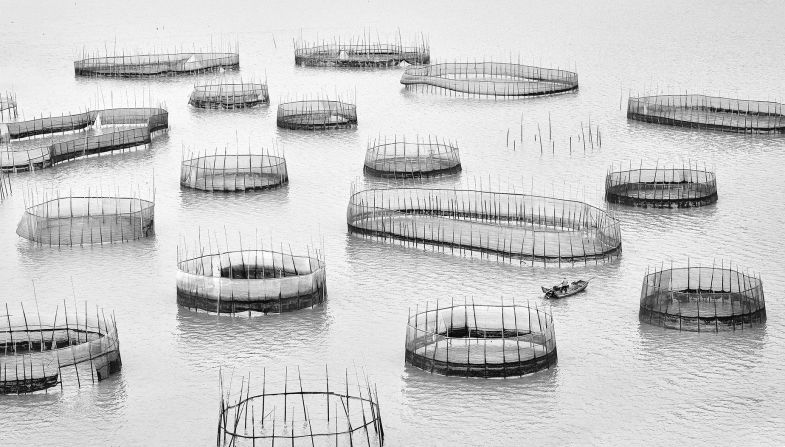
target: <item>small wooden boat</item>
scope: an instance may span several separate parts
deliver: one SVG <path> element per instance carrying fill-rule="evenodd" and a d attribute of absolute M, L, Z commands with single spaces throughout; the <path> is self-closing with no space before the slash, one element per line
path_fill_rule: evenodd
<path fill-rule="evenodd" d="M 563 291 L 559 289 L 557 291 L 558 285 L 550 288 L 540 286 L 546 298 L 562 298 L 574 295 L 583 291 L 588 287 L 589 281 L 583 280 L 578 280 L 573 282 L 568 286 L 567 290 Z"/>

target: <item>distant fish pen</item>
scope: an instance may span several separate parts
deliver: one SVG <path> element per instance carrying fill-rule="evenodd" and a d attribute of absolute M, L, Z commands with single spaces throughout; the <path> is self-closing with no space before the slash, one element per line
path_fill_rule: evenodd
<path fill-rule="evenodd" d="M 221 447 L 247 446 L 270 447 L 277 445 L 287 446 L 312 447 L 316 446 L 379 447 L 384 445 L 384 432 L 377 391 L 375 385 L 371 385 L 367 377 L 359 378 L 356 372 L 351 378 L 348 371 L 338 377 L 329 377 L 326 368 L 324 380 L 304 381 L 298 367 L 296 377 L 289 375 L 286 367 L 283 380 L 271 380 L 263 370 L 261 380 L 254 376 L 255 390 L 251 391 L 251 376 L 243 377 L 238 390 L 233 390 L 231 384 L 226 387 L 221 379 L 221 397 L 216 446 Z"/>
<path fill-rule="evenodd" d="M 785 105 L 773 102 L 734 99 L 693 94 L 683 95 L 661 95 L 629 98 L 627 114 L 628 119 L 652 123 L 739 133 L 785 133 L 785 115 L 783 111 Z"/>
<path fill-rule="evenodd" d="M 185 75 L 235 69 L 239 69 L 239 53 L 235 51 L 231 52 L 193 52 L 129 55 L 119 55 L 87 57 L 74 62 L 75 76 L 137 77 Z"/>
<path fill-rule="evenodd" d="M 665 208 L 677 207 L 678 208 L 703 206 L 714 203 L 718 200 L 716 178 L 715 173 L 702 168 L 694 167 L 662 167 L 634 169 L 630 166 L 627 170 L 613 168 L 606 176 L 605 185 L 605 198 L 608 202 L 626 205 L 646 207 Z"/>
<path fill-rule="evenodd" d="M 17 227 L 16 233 L 20 236 L 41 245 L 64 246 L 114 243 L 131 241 L 154 236 L 154 199 L 150 200 L 143 199 L 135 195 L 129 196 L 95 194 L 75 195 L 70 194 L 62 196 L 45 192 L 41 194 L 31 194 L 25 198 L 25 211 Z"/>
<path fill-rule="evenodd" d="M 647 273 L 643 280 L 640 303 L 639 318 L 641 322 L 672 329 L 703 332 L 717 332 L 723 330 L 735 330 L 759 326 L 766 321 L 765 302 L 761 279 L 731 266 L 725 266 L 723 261 L 722 266 L 698 267 L 688 265 L 686 268 L 656 269 Z"/>
<path fill-rule="evenodd" d="M 510 63 L 486 62 L 443 63 L 407 68 L 401 78 L 401 83 L 408 89 L 438 92 L 457 96 L 507 98 L 538 96 L 570 92 L 578 89 L 578 77 L 577 73 L 559 69 L 553 69 Z"/>
<path fill-rule="evenodd" d="M 62 390 L 65 373 L 69 379 L 74 376 L 79 387 L 88 380 L 92 383 L 106 379 L 110 375 L 120 371 L 122 366 L 116 324 L 113 314 L 108 319 L 103 310 L 95 308 L 95 315 L 85 307 L 82 313 L 75 305 L 73 311 L 63 302 L 63 310 L 57 309 L 51 322 L 44 323 L 39 312 L 35 314 L 28 312 L 20 303 L 21 311 L 11 313 L 7 304 L 4 309 L 5 313 L 0 320 L 0 332 L 2 347 L 0 351 L 0 394 L 24 394 L 47 390 L 59 385 Z"/>
<path fill-rule="evenodd" d="M 390 140 L 386 139 L 369 141 L 364 164 L 364 173 L 371 175 L 386 178 L 411 178 L 456 173 L 461 171 L 461 165 L 459 151 L 457 144 L 429 136 L 427 140 L 406 141 L 403 137 L 400 141 L 397 136 Z"/>
<path fill-rule="evenodd" d="M 401 42 L 388 43 L 374 42 L 353 39 L 348 42 L 318 43 L 295 42 L 295 64 L 299 66 L 344 67 L 392 67 L 397 66 L 404 62 L 412 65 L 428 64 L 430 60 L 430 51 L 429 46 L 425 41 L 405 47 Z"/>
<path fill-rule="evenodd" d="M 211 154 L 203 153 L 185 155 L 181 164 L 180 185 L 184 187 L 208 191 L 242 191 L 267 189 L 282 186 L 288 183 L 288 174 L 286 162 L 284 156 L 265 154 L 229 154 L 225 152 L 221 154 Z"/>
<path fill-rule="evenodd" d="M 10 120 L 14 120 L 18 118 L 17 103 L 15 95 L 6 93 L 6 94 L 0 96 L 0 122 L 6 119 Z"/>
<path fill-rule="evenodd" d="M 429 372 L 450 376 L 494 378 L 520 376 L 547 369 L 556 364 L 557 355 L 554 326 L 551 314 L 535 306 L 510 304 L 491 305 L 485 304 L 476 305 L 473 301 L 440 306 L 438 302 L 431 309 L 427 303 L 424 311 L 416 310 L 413 316 L 410 309 L 407 327 L 405 354 L 406 363 Z"/>
<path fill-rule="evenodd" d="M 316 130 L 352 128 L 357 126 L 356 105 L 334 100 L 304 100 L 279 104 L 277 112 L 277 126 L 281 128 L 300 130 Z"/>
<path fill-rule="evenodd" d="M 0 124 L 0 140 L 9 141 L 61 133 L 92 130 L 89 134 L 79 135 L 70 140 L 55 142 L 48 146 L 31 149 L 15 150 L 10 146 L 0 149 L 0 170 L 15 172 L 41 169 L 72 160 L 151 144 L 153 136 L 168 129 L 168 111 L 160 107 L 150 108 L 118 108 L 97 110 L 76 114 L 5 123 Z M 109 127 L 113 131 L 105 133 L 105 127 Z"/>
<path fill-rule="evenodd" d="M 189 252 L 188 247 L 178 247 L 177 300 L 179 305 L 192 309 L 218 313 L 236 313 L 243 312 L 280 313 L 314 307 L 324 302 L 327 296 L 325 263 L 320 251 L 308 249 L 307 255 L 295 255 L 268 248 L 243 248 L 222 250 L 216 246 L 203 247 L 200 243 L 194 252 Z"/>
<path fill-rule="evenodd" d="M 508 262 L 569 264 L 608 261 L 620 255 L 622 246 L 620 225 L 617 219 L 604 211 L 583 202 L 523 194 L 448 189 L 388 188 L 352 191 L 347 211 L 347 224 L 350 232 L 380 240 L 394 242 L 448 253 L 484 257 Z"/>
<path fill-rule="evenodd" d="M 221 83 L 215 84 L 196 85 L 189 98 L 189 104 L 195 107 L 215 109 L 225 109 L 248 108 L 264 104 L 269 104 L 268 86 L 264 83 Z"/>

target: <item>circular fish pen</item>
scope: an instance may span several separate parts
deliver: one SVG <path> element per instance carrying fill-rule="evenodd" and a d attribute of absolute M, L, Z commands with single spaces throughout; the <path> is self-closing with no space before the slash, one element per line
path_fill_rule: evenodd
<path fill-rule="evenodd" d="M 426 42 L 411 46 L 405 46 L 399 43 L 367 43 L 361 42 L 357 43 L 350 41 L 349 43 L 313 44 L 298 42 L 295 47 L 295 64 L 299 66 L 334 67 L 393 67 L 405 62 L 413 65 L 428 64 L 430 60 L 430 50 Z"/>
<path fill-rule="evenodd" d="M 236 191 L 259 190 L 279 187 L 288 183 L 288 172 L 285 158 L 281 156 L 265 154 L 191 154 L 184 158 L 181 164 L 180 185 L 184 187 L 207 191 Z"/>
<path fill-rule="evenodd" d="M 427 303 L 425 310 L 409 314 L 406 337 L 405 355 L 406 363 L 429 372 L 450 376 L 494 378 L 520 376 L 547 369 L 556 364 L 557 355 L 554 326 L 551 314 L 534 306 L 510 304 L 490 305 L 486 304 L 476 305 L 473 301 L 460 304 L 451 303 L 440 307 L 438 302 L 430 309 Z"/>
<path fill-rule="evenodd" d="M 224 109 L 247 108 L 265 104 L 269 104 L 268 84 L 260 83 L 220 83 L 216 84 L 196 85 L 189 98 L 189 104 L 195 107 L 215 109 Z"/>
<path fill-rule="evenodd" d="M 201 73 L 233 69 L 239 69 L 239 52 L 185 52 L 181 53 L 174 53 L 88 57 L 74 62 L 75 76 L 137 77 L 160 76 L 169 76 Z"/>
<path fill-rule="evenodd" d="M 742 329 L 760 326 L 766 321 L 765 299 L 760 278 L 723 263 L 722 266 L 677 268 L 654 270 L 644 276 L 641 293 L 639 317 L 641 322 L 672 329 L 703 332 L 713 332 Z"/>
<path fill-rule="evenodd" d="M 364 172 L 369 175 L 386 178 L 406 178 L 423 177 L 456 173 L 461 171 L 461 166 L 459 150 L 456 144 L 430 137 L 426 140 L 406 141 L 404 137 L 401 141 L 396 137 L 390 141 L 386 139 L 377 141 L 369 142 L 364 164 Z"/>
<path fill-rule="evenodd" d="M 557 69 L 553 69 L 510 63 L 486 62 L 468 62 L 466 63 L 443 63 L 424 66 L 407 68 L 401 78 L 401 83 L 408 89 L 432 91 L 453 95 L 461 95 L 469 97 L 484 97 L 507 98 L 549 95 L 578 90 L 578 73 Z"/>
<path fill-rule="evenodd" d="M 100 244 L 131 241 L 154 236 L 154 202 L 137 197 L 86 195 L 52 196 L 44 193 L 41 197 L 28 198 L 25 202 L 34 204 L 27 206 L 15 232 L 20 236 L 41 245 L 62 246 Z"/>
<path fill-rule="evenodd" d="M 531 195 L 470 190 L 407 188 L 385 188 L 352 192 L 347 210 L 347 223 L 350 232 L 375 239 L 449 253 L 483 257 L 508 262 L 526 262 L 558 265 L 607 261 L 620 255 L 622 246 L 620 225 L 616 218 L 604 211 L 583 202 Z"/>
<path fill-rule="evenodd" d="M 213 251 L 201 246 L 191 255 L 187 248 L 178 249 L 177 300 L 179 305 L 192 309 L 218 313 L 237 313 L 242 312 L 281 313 L 314 307 L 324 302 L 327 296 L 325 263 L 318 251 L 308 250 L 308 255 L 304 256 L 261 248 L 219 251 L 216 247 Z"/>
<path fill-rule="evenodd" d="M 716 178 L 715 173 L 703 169 L 697 167 L 681 167 L 640 169 L 612 170 L 606 175 L 605 186 L 605 198 L 607 202 L 633 206 L 663 208 L 681 208 L 702 206 L 714 203 L 718 200 Z"/>
<path fill-rule="evenodd" d="M 734 99 L 692 94 L 686 95 L 662 95 L 628 98 L 627 119 L 659 124 L 740 133 L 785 133 L 785 105 L 776 102 Z"/>
<path fill-rule="evenodd" d="M 57 309 L 51 322 L 42 322 L 40 314 L 26 313 L 24 306 L 17 312 L 10 312 L 7 303 L 4 310 L 6 314 L 0 320 L 0 394 L 24 394 L 47 390 L 58 385 L 62 388 L 65 380 L 74 380 L 80 388 L 82 383 L 102 381 L 110 375 L 120 371 L 122 366 L 116 324 L 112 314 L 108 319 L 102 310 L 96 308 L 94 316 L 86 307 L 81 313 L 78 308 L 70 309 L 64 304 L 63 309 Z"/>
<path fill-rule="evenodd" d="M 283 380 L 271 378 L 265 369 L 259 377 L 244 376 L 239 387 L 226 386 L 221 377 L 221 397 L 216 446 L 312 446 L 379 447 L 384 446 L 384 431 L 376 387 L 370 383 L 367 377 L 360 378 L 356 371 L 350 375 L 349 370 L 337 377 L 329 377 L 326 367 L 323 380 L 304 380 L 298 367 L 295 375 L 286 368 L 283 375 Z M 253 381 L 255 390 L 250 389 Z"/>
<path fill-rule="evenodd" d="M 304 100 L 279 104 L 277 112 L 277 126 L 281 128 L 299 130 L 317 130 L 332 129 L 353 128 L 357 126 L 356 105 L 332 100 Z"/>

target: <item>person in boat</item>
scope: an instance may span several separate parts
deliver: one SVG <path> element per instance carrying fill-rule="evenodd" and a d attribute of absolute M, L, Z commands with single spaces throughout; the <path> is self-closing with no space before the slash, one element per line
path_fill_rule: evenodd
<path fill-rule="evenodd" d="M 565 292 L 567 291 L 569 287 L 569 283 L 566 278 L 563 278 L 563 280 L 558 287 L 561 292 Z"/>

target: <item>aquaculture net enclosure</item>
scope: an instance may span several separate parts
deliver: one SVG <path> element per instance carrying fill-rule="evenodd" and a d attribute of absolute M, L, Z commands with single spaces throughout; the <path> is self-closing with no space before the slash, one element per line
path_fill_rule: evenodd
<path fill-rule="evenodd" d="M 288 184 L 288 174 L 286 161 L 283 156 L 264 154 L 202 154 L 188 154 L 181 163 L 180 186 L 208 191 L 240 191 L 273 188 Z"/>
<path fill-rule="evenodd" d="M 391 139 L 386 138 L 369 142 L 365 157 L 364 170 L 365 174 L 388 178 L 407 178 L 456 173 L 461 171 L 461 166 L 459 150 L 456 144 L 430 136 L 425 140 L 406 141 L 404 137 L 400 141 L 397 136 Z"/>
<path fill-rule="evenodd" d="M 367 376 L 359 377 L 357 372 L 330 377 L 326 368 L 323 379 L 310 380 L 307 375 L 304 379 L 299 369 L 290 372 L 286 367 L 282 378 L 270 378 L 264 369 L 260 377 L 242 377 L 239 387 L 225 386 L 223 378 L 216 446 L 243 446 L 272 447 L 276 445 L 299 447 L 331 446 L 362 447 L 379 447 L 384 445 L 384 431 L 376 387 L 369 382 Z"/>
<path fill-rule="evenodd" d="M 429 45 L 424 41 L 413 45 L 405 46 L 399 42 L 390 43 L 372 42 L 350 40 L 349 42 L 315 43 L 295 42 L 295 64 L 302 66 L 353 67 L 392 67 L 397 66 L 404 62 L 415 65 L 430 63 L 430 52 Z"/>
<path fill-rule="evenodd" d="M 16 119 L 18 117 L 17 108 L 17 103 L 15 95 L 7 93 L 5 94 L 0 94 L 0 121 Z"/>
<path fill-rule="evenodd" d="M 535 306 L 510 304 L 490 305 L 464 301 L 463 303 L 437 304 L 431 307 L 427 304 L 424 310 L 417 308 L 412 316 L 411 308 L 407 327 L 405 354 L 406 362 L 426 371 L 450 376 L 481 377 L 486 378 L 520 376 L 555 366 L 557 355 L 554 327 L 551 314 Z"/>
<path fill-rule="evenodd" d="M 217 71 L 228 69 L 239 69 L 239 52 L 193 52 L 129 55 L 119 55 L 87 57 L 74 62 L 75 76 L 139 77 L 148 76 L 163 76 L 199 73 Z"/>
<path fill-rule="evenodd" d="M 655 269 L 644 277 L 641 294 L 639 318 L 641 322 L 673 329 L 692 331 L 716 331 L 742 329 L 759 326 L 766 321 L 765 302 L 761 279 L 730 265 L 725 266 L 723 261 L 722 266 L 701 267 L 689 266 L 685 268 Z"/>
<path fill-rule="evenodd" d="M 70 308 L 63 301 L 63 308 L 58 307 L 52 316 L 42 320 L 40 311 L 33 312 L 21 305 L 19 310 L 10 311 L 8 304 L 0 310 L 5 312 L 0 321 L 0 394 L 20 394 L 46 390 L 58 385 L 62 388 L 65 379 L 74 380 L 80 388 L 82 383 L 101 381 L 110 375 L 120 371 L 122 365 L 119 348 L 119 341 L 114 315 L 107 317 L 102 309 L 88 309 L 87 305 L 81 310 L 74 306 Z"/>
<path fill-rule="evenodd" d="M 312 307 L 323 303 L 327 296 L 325 263 L 319 250 L 307 249 L 307 255 L 297 255 L 262 247 L 219 250 L 217 241 L 215 247 L 198 244 L 196 250 L 189 253 L 188 247 L 178 248 L 177 299 L 179 305 L 193 309 L 219 313 L 257 312 L 268 313 L 280 313 Z"/>
<path fill-rule="evenodd" d="M 537 67 L 512 63 L 486 62 L 453 62 L 406 68 L 400 82 L 408 89 L 412 89 L 439 92 L 458 96 L 507 98 L 548 95 L 578 90 L 578 73 L 563 70 Z"/>
<path fill-rule="evenodd" d="M 339 101 L 329 100 L 304 100 L 279 104 L 277 112 L 277 125 L 282 128 L 293 129 L 318 130 L 340 128 L 354 128 L 357 124 L 356 105 Z"/>
<path fill-rule="evenodd" d="M 621 253 L 621 232 L 618 220 L 606 212 L 583 202 L 531 195 L 470 190 L 409 188 L 385 188 L 352 192 L 347 210 L 347 224 L 351 232 L 382 240 L 386 240 L 452 253 L 472 255 L 512 262 L 550 263 L 567 264 L 597 262 L 613 259 Z"/>
<path fill-rule="evenodd" d="M 196 107 L 216 109 L 221 108 L 225 109 L 244 108 L 251 107 L 263 104 L 269 104 L 268 86 L 264 83 L 220 83 L 216 84 L 196 85 L 189 98 L 189 104 Z"/>
<path fill-rule="evenodd" d="M 696 167 L 668 167 L 615 169 L 610 170 L 606 176 L 605 185 L 605 197 L 608 202 L 635 206 L 665 208 L 676 207 L 693 207 L 706 205 L 716 202 L 718 198 L 715 172 Z"/>
<path fill-rule="evenodd" d="M 26 209 L 19 223 L 16 231 L 19 236 L 42 245 L 61 246 L 113 243 L 130 241 L 154 236 L 154 200 L 143 199 L 137 196 L 114 196 L 88 193 L 84 195 L 62 195 L 45 192 L 40 194 L 29 194 L 26 198 Z"/>
<path fill-rule="evenodd" d="M 773 102 L 734 99 L 693 94 L 687 95 L 661 95 L 629 98 L 627 115 L 628 119 L 660 124 L 743 133 L 785 133 L 785 115 L 783 111 L 785 105 Z"/>

